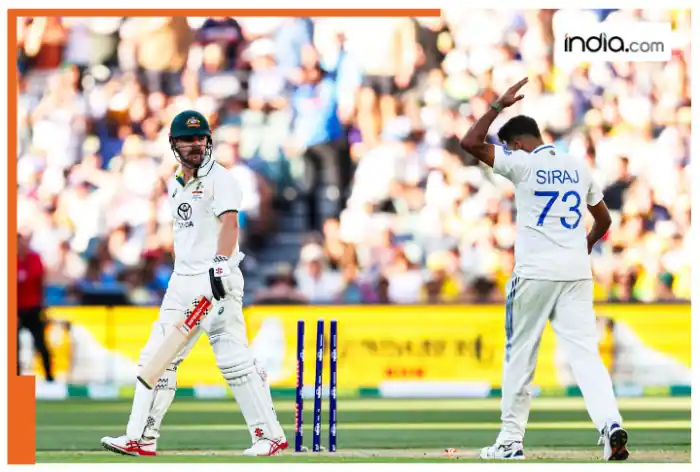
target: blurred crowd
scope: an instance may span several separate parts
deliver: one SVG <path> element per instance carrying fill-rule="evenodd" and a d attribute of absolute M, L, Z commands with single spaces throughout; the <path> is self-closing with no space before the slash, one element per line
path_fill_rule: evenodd
<path fill-rule="evenodd" d="M 103 294 L 112 287 L 132 304 L 159 304 L 172 268 L 172 237 L 164 183 L 178 165 L 166 141 L 170 119 L 179 111 L 193 107 L 208 116 L 215 131 L 214 157 L 238 177 L 244 193 L 242 217 L 244 253 L 266 245 L 292 200 L 304 203 L 304 238 L 297 265 L 278 264 L 266 272 L 265 286 L 256 295 L 256 302 L 341 303 L 434 303 L 503 301 L 505 283 L 513 268 L 514 222 L 513 187 L 460 149 L 459 140 L 495 97 L 513 82 L 529 75 L 525 101 L 496 120 L 489 139 L 514 112 L 536 117 L 546 141 L 589 162 L 614 217 L 613 228 L 592 254 L 597 300 L 626 301 L 690 300 L 690 113 L 691 105 L 690 12 L 686 10 L 570 10 L 492 11 L 453 6 L 437 18 L 25 18 L 18 27 L 19 112 L 18 199 L 19 231 L 42 258 L 55 303 L 69 303 L 97 288 Z M 672 22 L 674 51 L 671 62 L 560 65 L 552 58 L 553 35 L 568 25 L 627 19 Z M 322 202 L 330 197 L 336 210 L 324 214 Z"/>

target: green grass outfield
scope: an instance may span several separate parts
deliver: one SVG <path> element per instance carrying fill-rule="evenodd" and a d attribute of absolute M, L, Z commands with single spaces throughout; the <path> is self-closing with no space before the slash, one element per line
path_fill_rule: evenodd
<path fill-rule="evenodd" d="M 159 456 L 154 458 L 134 458 L 120 456 L 104 451 L 99 443 L 102 436 L 123 434 L 130 411 L 131 401 L 70 400 L 37 402 L 37 462 L 267 462 L 430 462 L 450 460 L 475 460 L 480 448 L 493 442 L 499 430 L 499 398 L 446 400 L 338 399 L 338 452 L 294 454 L 294 401 L 280 399 L 275 402 L 279 417 L 290 442 L 290 448 L 281 456 L 270 458 L 244 458 L 239 455 L 250 443 L 250 436 L 234 400 L 187 400 L 177 398 L 165 418 L 159 443 Z M 648 398 L 624 398 L 619 401 L 625 425 L 630 434 L 631 460 L 650 462 L 690 462 L 690 397 L 653 397 Z M 598 435 L 589 419 L 582 398 L 537 398 L 533 401 L 525 444 L 527 457 L 541 461 L 581 461 L 598 460 L 602 448 L 597 446 Z M 312 401 L 305 400 L 304 446 L 310 447 L 312 439 Z M 328 445 L 327 401 L 323 403 L 322 445 Z M 455 454 L 445 455 L 445 448 L 456 448 Z"/>

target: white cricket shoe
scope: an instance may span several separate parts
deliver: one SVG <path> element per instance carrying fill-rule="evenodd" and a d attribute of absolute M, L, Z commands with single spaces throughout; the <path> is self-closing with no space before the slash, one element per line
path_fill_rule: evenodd
<path fill-rule="evenodd" d="M 497 443 L 491 446 L 482 449 L 480 455 L 480 459 L 489 460 L 521 460 L 525 459 L 524 451 L 522 442 L 512 442 L 505 444 L 501 444 Z"/>
<path fill-rule="evenodd" d="M 629 456 L 629 452 L 627 448 L 628 434 L 618 423 L 612 423 L 604 428 L 599 439 L 598 445 L 604 445 L 603 460 L 608 461 L 625 461 Z"/>
<path fill-rule="evenodd" d="M 272 439 L 262 438 L 257 441 L 248 449 L 243 452 L 243 456 L 273 456 L 278 454 L 289 446 L 288 442 L 285 437 L 277 439 Z"/>
<path fill-rule="evenodd" d="M 117 437 L 103 437 L 101 441 L 103 448 L 111 452 L 124 455 L 137 456 L 156 456 L 156 440 L 145 440 L 147 439 L 133 440 L 130 439 L 125 435 Z"/>

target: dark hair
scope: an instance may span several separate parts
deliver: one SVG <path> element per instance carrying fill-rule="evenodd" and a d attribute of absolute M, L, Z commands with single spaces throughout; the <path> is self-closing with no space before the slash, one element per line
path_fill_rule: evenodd
<path fill-rule="evenodd" d="M 531 136 L 540 139 L 542 139 L 541 133 L 536 121 L 531 117 L 523 115 L 518 115 L 508 120 L 499 130 L 497 136 L 501 142 L 509 143 L 518 136 Z"/>

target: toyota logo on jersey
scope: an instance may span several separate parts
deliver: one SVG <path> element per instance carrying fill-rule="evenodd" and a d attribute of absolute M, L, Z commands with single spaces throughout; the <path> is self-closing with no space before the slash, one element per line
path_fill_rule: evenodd
<path fill-rule="evenodd" d="M 190 204 L 188 203 L 183 203 L 178 206 L 177 212 L 179 216 L 181 219 L 186 221 L 190 220 L 190 219 L 192 215 L 192 208 Z"/>

